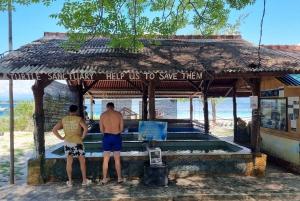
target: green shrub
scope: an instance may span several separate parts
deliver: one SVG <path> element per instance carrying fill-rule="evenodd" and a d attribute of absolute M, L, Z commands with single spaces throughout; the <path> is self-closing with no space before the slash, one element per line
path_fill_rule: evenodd
<path fill-rule="evenodd" d="M 34 112 L 34 102 L 32 101 L 26 100 L 28 101 L 18 101 L 16 106 L 14 108 L 14 130 L 19 131 L 33 131 L 34 127 L 33 126 L 33 117 L 32 119 Z M 0 117 L 0 131 L 4 132 L 5 131 L 9 131 L 10 127 L 10 116 L 9 110 L 4 113 L 4 116 Z"/>
<path fill-rule="evenodd" d="M 10 128 L 10 126 L 9 117 L 3 116 L 1 116 L 0 119 L 0 132 L 8 132 Z"/>

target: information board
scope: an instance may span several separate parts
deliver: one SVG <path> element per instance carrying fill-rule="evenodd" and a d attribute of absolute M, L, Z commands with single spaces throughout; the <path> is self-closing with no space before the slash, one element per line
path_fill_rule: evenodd
<path fill-rule="evenodd" d="M 162 141 L 166 140 L 167 136 L 167 122 L 149 121 L 139 121 L 139 131 L 138 140 L 153 140 Z"/>

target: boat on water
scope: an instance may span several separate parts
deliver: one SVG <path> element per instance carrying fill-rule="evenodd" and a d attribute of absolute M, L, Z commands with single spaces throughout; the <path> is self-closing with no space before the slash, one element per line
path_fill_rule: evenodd
<path fill-rule="evenodd" d="M 8 108 L 6 108 L 2 106 L 0 106 L 0 111 L 3 111 L 7 109 Z"/>

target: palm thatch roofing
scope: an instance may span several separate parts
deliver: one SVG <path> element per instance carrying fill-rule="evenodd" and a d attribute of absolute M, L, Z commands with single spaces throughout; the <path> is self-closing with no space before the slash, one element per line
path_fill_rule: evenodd
<path fill-rule="evenodd" d="M 118 48 L 108 48 L 109 38 L 103 37 L 94 37 L 85 42 L 79 51 L 68 51 L 60 45 L 69 39 L 65 33 L 57 33 L 45 32 L 43 37 L 19 48 L 0 58 L 0 79 L 66 79 L 70 85 L 77 85 L 80 78 L 83 85 L 89 91 L 84 95 L 96 98 L 107 97 L 141 97 L 143 84 L 147 84 L 147 79 L 157 79 L 156 92 L 156 97 L 176 97 L 199 96 L 203 91 L 203 81 L 209 80 L 209 88 L 206 92 L 209 97 L 229 97 L 233 95 L 232 88 L 237 87 L 237 96 L 242 97 L 251 95 L 252 91 L 244 80 L 262 76 L 284 77 L 286 74 L 299 73 L 300 67 L 300 59 L 269 48 L 259 47 L 244 40 L 239 35 L 229 36 L 213 36 L 206 38 L 199 36 L 172 36 L 168 38 L 156 38 L 162 44 L 158 45 L 151 43 L 146 39 L 139 39 L 145 46 L 140 52 L 133 52 Z"/>

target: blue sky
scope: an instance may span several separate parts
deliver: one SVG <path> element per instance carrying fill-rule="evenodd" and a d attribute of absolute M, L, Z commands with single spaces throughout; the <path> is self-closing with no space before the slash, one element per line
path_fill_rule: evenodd
<path fill-rule="evenodd" d="M 300 0 L 266 0 L 266 8 L 262 32 L 262 40 L 261 44 L 268 45 L 300 45 Z M 44 32 L 65 32 L 66 30 L 62 27 L 56 25 L 57 20 L 49 18 L 49 14 L 58 13 L 63 5 L 63 1 L 59 0 L 48 7 L 44 7 L 42 4 L 26 6 L 17 6 L 17 11 L 12 13 L 13 33 L 13 49 L 17 49 L 21 46 L 43 37 Z M 260 27 L 263 10 L 263 0 L 257 0 L 255 5 L 249 6 L 242 10 L 238 11 L 232 11 L 230 18 L 230 23 L 234 23 L 237 18 L 242 14 L 251 13 L 240 27 L 241 34 L 243 39 L 257 45 L 259 44 L 260 31 Z M 27 99 L 33 99 L 31 88 L 34 81 L 14 81 L 14 100 Z M 0 12 L 0 53 L 3 53 L 8 50 L 8 16 L 7 12 Z M 8 81 L 0 81 L 0 100 L 8 100 Z M 180 31 L 176 34 L 183 35 L 189 35 L 195 33 L 195 31 L 192 27 L 188 27 Z"/>

